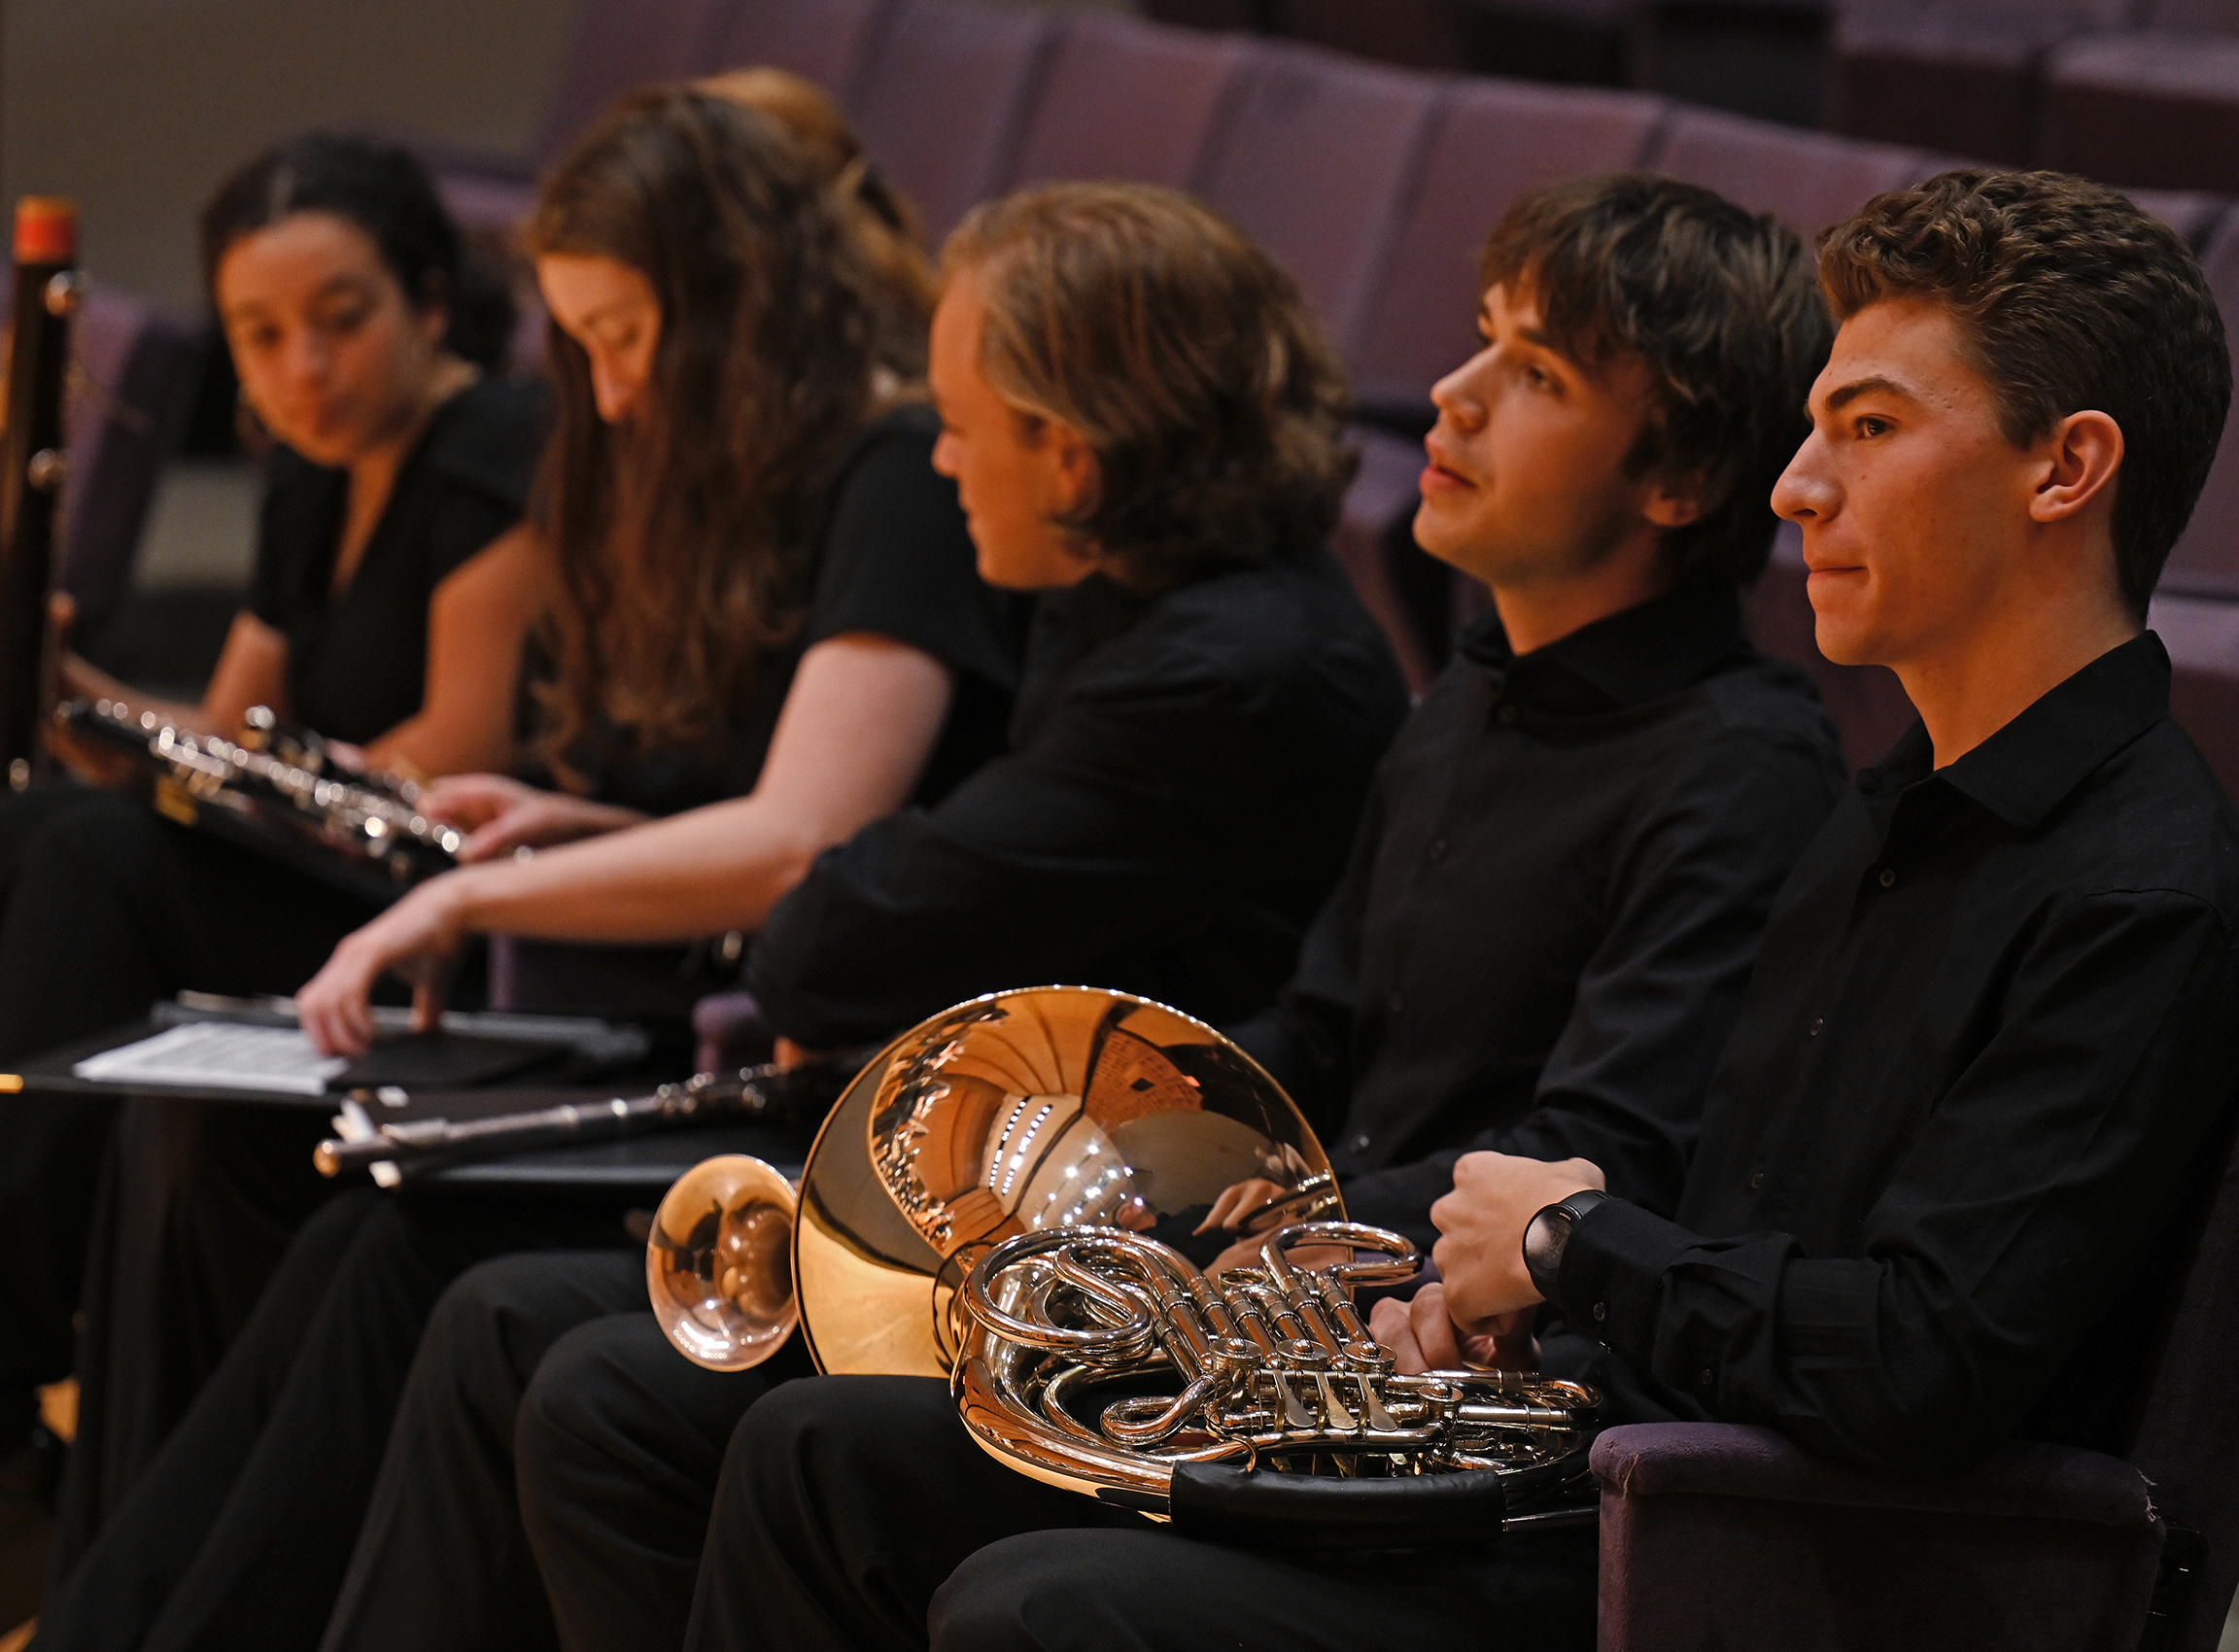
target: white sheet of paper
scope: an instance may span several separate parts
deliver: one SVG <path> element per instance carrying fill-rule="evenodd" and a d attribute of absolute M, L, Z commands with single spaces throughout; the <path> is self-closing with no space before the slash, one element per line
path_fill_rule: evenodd
<path fill-rule="evenodd" d="M 316 1095 L 349 1064 L 346 1058 L 322 1056 L 300 1029 L 208 1021 L 184 1023 L 143 1040 L 99 1053 L 74 1064 L 73 1071 L 79 1078 L 108 1083 L 191 1085 Z"/>

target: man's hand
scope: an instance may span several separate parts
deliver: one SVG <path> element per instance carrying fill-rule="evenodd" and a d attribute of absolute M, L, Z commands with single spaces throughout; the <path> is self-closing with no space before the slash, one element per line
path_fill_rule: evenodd
<path fill-rule="evenodd" d="M 383 974 L 396 974 L 414 986 L 414 1026 L 424 1032 L 437 1025 L 450 977 L 467 931 L 461 915 L 464 873 L 446 873 L 418 886 L 371 922 L 342 940 L 317 975 L 294 997 L 302 1029 L 325 1054 L 361 1055 L 372 1044 L 375 1031 L 370 1010 L 370 990 Z"/>
<path fill-rule="evenodd" d="M 1525 1229 L 1539 1210 L 1582 1189 L 1605 1187 L 1601 1169 L 1582 1158 L 1557 1163 L 1486 1152 L 1464 1153 L 1455 1164 L 1455 1189 L 1434 1203 L 1430 1214 L 1441 1235 L 1432 1252 L 1443 1280 L 1446 1310 L 1466 1334 L 1489 1331 L 1496 1321 L 1543 1301 L 1525 1269 L 1521 1249 Z"/>
<path fill-rule="evenodd" d="M 1501 1317 L 1477 1333 L 1462 1333 L 1449 1315 L 1444 1285 L 1433 1281 L 1405 1302 L 1390 1296 L 1377 1301 L 1371 1310 L 1370 1328 L 1375 1339 L 1395 1356 L 1396 1370 L 1404 1375 L 1434 1369 L 1457 1369 L 1471 1365 L 1512 1370 L 1536 1369 L 1537 1354 L 1531 1308 Z"/>
<path fill-rule="evenodd" d="M 1288 1198 L 1296 1190 L 1263 1178 L 1251 1178 L 1224 1188 L 1193 1234 L 1219 1230 L 1241 1232 L 1243 1236 L 1221 1253 L 1204 1270 L 1209 1277 L 1234 1267 L 1260 1267 L 1263 1235 L 1297 1217 L 1295 1204 L 1273 1210 L 1266 1207 Z M 1336 1246 L 1308 1246 L 1288 1250 L 1286 1256 L 1294 1267 L 1319 1268 L 1351 1259 L 1349 1248 Z"/>
<path fill-rule="evenodd" d="M 521 847 L 540 847 L 606 833 L 644 820 L 640 812 L 562 793 L 538 789 L 501 774 L 481 774 L 449 776 L 428 787 L 420 797 L 419 809 L 429 817 L 465 830 L 468 834 L 456 858 L 468 863 L 509 855 Z"/>

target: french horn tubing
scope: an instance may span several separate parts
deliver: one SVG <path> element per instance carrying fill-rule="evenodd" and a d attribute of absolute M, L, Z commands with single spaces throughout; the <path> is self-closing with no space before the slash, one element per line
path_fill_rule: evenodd
<path fill-rule="evenodd" d="M 1325 1153 L 1297 1107 L 1254 1060 L 1215 1029 L 1166 1006 L 1117 991 L 1052 985 L 990 994 L 935 1015 L 888 1045 L 849 1083 L 813 1142 L 797 1190 L 772 1166 L 735 1154 L 690 1169 L 662 1199 L 647 1243 L 648 1294 L 667 1334 L 685 1356 L 714 1369 L 741 1370 L 770 1358 L 797 1325 L 819 1371 L 946 1376 L 973 1437 L 997 1460 L 1044 1481 L 1178 1521 L 1218 1473 L 1410 1483 L 1443 1495 L 1439 1524 L 1454 1532 L 1457 1482 L 1424 1476 L 1474 1476 L 1496 1500 L 1496 1530 L 1580 1483 L 1600 1400 L 1589 1387 L 1525 1373 L 1471 1370 L 1401 1375 L 1368 1333 L 1352 1291 L 1412 1278 L 1421 1259 L 1403 1235 L 1348 1222 Z M 1250 1267 L 1201 1271 L 1237 1232 L 1193 1233 L 1224 1189 L 1249 1180 L 1272 1187 L 1260 1209 L 1279 1220 Z M 1339 1249 L 1348 1259 L 1308 1267 L 1292 1258 L 1304 1247 Z"/>

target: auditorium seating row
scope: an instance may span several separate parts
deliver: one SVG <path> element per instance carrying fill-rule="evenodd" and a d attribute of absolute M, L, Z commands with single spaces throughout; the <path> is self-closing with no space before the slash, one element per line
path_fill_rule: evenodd
<path fill-rule="evenodd" d="M 2044 165 L 2127 186 L 2239 191 L 2239 6 L 2231 0 L 1845 0 L 1839 6 L 1829 54 L 1827 124 L 1847 133 L 1926 146 L 2007 163 Z"/>
<path fill-rule="evenodd" d="M 1285 259 L 1344 349 L 1356 379 L 1363 465 L 1349 501 L 1339 548 L 1418 684 L 1436 667 L 1451 607 L 1419 602 L 1421 554 L 1388 528 L 1412 508 L 1429 385 L 1471 347 L 1475 248 L 1507 204 L 1529 187 L 1565 175 L 1641 165 L 1699 183 L 1812 234 L 1877 191 L 1929 177 L 1952 162 L 1931 150 L 1808 132 L 1630 92 L 1399 71 L 1291 42 L 1185 29 L 1115 16 L 989 9 L 944 0 L 594 0 L 531 164 L 545 163 L 618 91 L 637 83 L 760 61 L 795 70 L 832 89 L 850 112 L 877 161 L 918 202 L 938 237 L 975 201 L 1038 179 L 1124 176 L 1193 189 Z M 2239 794 L 2239 442 L 2227 442 L 2153 616 L 2179 660 L 2178 710 L 2232 790 Z M 1877 757 L 1911 715 L 1892 676 L 1877 668 L 1836 668 L 1816 653 L 1798 545 L 1786 535 L 1751 603 L 1758 639 L 1813 670 L 1858 764 Z M 2199 249 L 2226 314 L 2239 319 L 2239 216 L 2213 195 L 2162 191 L 2138 197 Z M 449 165 L 445 181 L 457 207 L 486 223 L 507 221 L 527 204 L 530 172 Z"/>

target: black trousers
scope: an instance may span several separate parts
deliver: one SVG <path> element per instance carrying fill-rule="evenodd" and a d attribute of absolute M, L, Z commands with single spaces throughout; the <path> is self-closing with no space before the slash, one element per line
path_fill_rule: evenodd
<path fill-rule="evenodd" d="M 101 1182 L 121 1110 L 106 1098 L 0 1097 L 0 1422 L 24 1405 L 31 1387 L 80 1370 L 80 1445 L 74 1448 L 62 1548 L 68 1554 L 141 1467 L 240 1324 L 296 1222 L 327 1191 L 307 1161 L 325 1119 L 303 1110 L 127 1103 L 122 1156 Z M 335 941 L 373 915 L 375 908 L 159 816 L 136 799 L 60 784 L 0 799 L 0 1066 L 143 1015 L 151 1002 L 186 987 L 227 993 L 291 992 L 321 965 Z M 72 1315 L 84 1304 L 100 1337 L 74 1351 Z"/>
<path fill-rule="evenodd" d="M 448 1283 L 484 1256 L 538 1245 L 630 1244 L 613 1206 L 455 1198 L 432 1189 L 412 1197 L 360 1191 L 332 1200 L 304 1225 L 219 1367 L 96 1542 L 45 1606 L 36 1644 L 45 1652 L 311 1651 L 324 1630 L 369 1500 L 400 1395 L 428 1317 Z"/>
<path fill-rule="evenodd" d="M 918 1378 L 829 1377 L 780 1386 L 746 1414 L 727 1456 L 685 1645 L 689 1652 L 913 1648 L 957 1652 L 1189 1652 L 1229 1647 L 1257 1652 L 1402 1646 L 1413 1652 L 1566 1652 L 1594 1646 L 1596 1541 L 1591 1529 L 1516 1536 L 1484 1551 L 1298 1557 L 1197 1542 L 1011 1470 L 983 1453 L 961 1426 L 944 1382 Z"/>
<path fill-rule="evenodd" d="M 646 1304 L 641 1254 L 517 1255 L 483 1263 L 458 1280 L 436 1308 L 414 1362 L 364 1525 L 324 1643 L 325 1652 L 465 1652 L 560 1646 L 570 1652 L 672 1652 L 682 1639 L 722 1458 L 739 1418 L 775 1383 L 809 1370 L 797 1339 L 756 1371 L 719 1374 L 693 1364 L 667 1343 Z"/>

